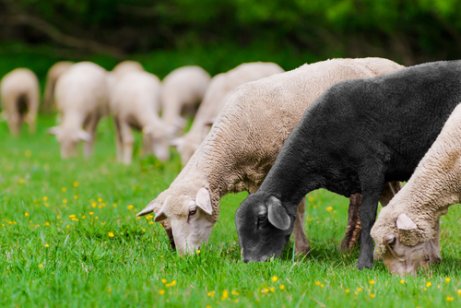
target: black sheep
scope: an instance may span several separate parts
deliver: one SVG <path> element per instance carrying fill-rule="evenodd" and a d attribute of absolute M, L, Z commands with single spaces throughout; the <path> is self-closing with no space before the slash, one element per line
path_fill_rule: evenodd
<path fill-rule="evenodd" d="M 386 181 L 404 181 L 409 178 L 420 160 L 436 138 L 452 111 L 461 101 L 461 61 L 427 63 L 407 68 L 386 76 L 342 82 L 329 89 L 304 115 L 301 121 L 288 138 L 270 171 L 258 191 L 247 198 L 241 205 L 236 214 L 236 225 L 245 261 L 263 261 L 271 257 L 280 255 L 292 231 L 296 208 L 302 198 L 309 192 L 319 188 L 324 188 L 347 197 L 355 193 L 361 193 L 363 198 L 360 214 L 362 223 L 360 256 L 358 262 L 358 269 L 371 267 L 373 262 L 373 243 L 369 233 L 376 217 L 378 200 Z"/>

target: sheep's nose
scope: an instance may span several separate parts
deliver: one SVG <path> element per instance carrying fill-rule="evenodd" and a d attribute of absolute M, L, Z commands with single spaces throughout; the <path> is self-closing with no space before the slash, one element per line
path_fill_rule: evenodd
<path fill-rule="evenodd" d="M 244 263 L 248 263 L 250 260 L 246 258 L 243 259 Z"/>

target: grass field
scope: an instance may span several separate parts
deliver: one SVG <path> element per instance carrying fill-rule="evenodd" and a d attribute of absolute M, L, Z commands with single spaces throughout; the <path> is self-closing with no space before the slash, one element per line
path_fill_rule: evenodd
<path fill-rule="evenodd" d="M 46 133 L 46 129 L 54 124 L 54 117 L 40 117 L 38 134 L 30 136 L 25 130 L 19 139 L 9 136 L 4 121 L 0 123 L 0 306 L 73 306 L 133 306 L 212 307 L 225 306 L 298 307 L 317 306 L 324 307 L 371 306 L 406 307 L 461 306 L 461 261 L 459 229 L 461 208 L 453 206 L 442 222 L 442 263 L 418 277 L 399 278 L 390 276 L 380 262 L 371 270 L 358 271 L 355 267 L 357 252 L 346 255 L 340 254 L 337 248 L 346 224 L 347 199 L 324 191 L 316 191 L 309 196 L 305 223 L 312 248 L 311 254 L 305 258 L 293 258 L 289 248 L 283 259 L 259 264 L 245 264 L 240 261 L 239 248 L 233 220 L 235 211 L 244 194 L 226 196 L 221 203 L 221 215 L 208 244 L 195 256 L 180 258 L 170 249 L 164 232 L 149 216 L 138 219 L 134 215 L 160 192 L 168 186 L 180 169 L 178 156 L 165 165 L 152 158 L 136 158 L 132 166 L 124 166 L 115 162 L 114 128 L 109 120 L 100 124 L 94 156 L 87 160 L 80 158 L 61 162 L 57 141 Z"/>

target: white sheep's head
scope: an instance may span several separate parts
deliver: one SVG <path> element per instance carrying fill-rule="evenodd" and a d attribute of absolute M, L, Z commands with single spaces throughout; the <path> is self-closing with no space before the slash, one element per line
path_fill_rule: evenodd
<path fill-rule="evenodd" d="M 67 158 L 72 157 L 76 155 L 76 148 L 78 143 L 82 141 L 87 142 L 91 141 L 91 135 L 82 129 L 78 130 L 63 129 L 63 128 L 57 126 L 49 129 L 48 132 L 53 135 L 55 135 L 57 139 L 60 144 L 61 158 Z"/>
<path fill-rule="evenodd" d="M 155 127 L 151 126 L 147 127 L 143 129 L 143 134 L 145 145 L 147 145 L 146 151 L 153 154 L 160 160 L 163 161 L 167 161 L 170 156 L 169 149 L 170 143 L 170 139 L 173 137 L 174 133 L 173 129 L 172 129 L 167 126 L 159 125 Z"/>
<path fill-rule="evenodd" d="M 372 229 L 372 236 L 378 244 L 375 253 L 375 258 L 383 259 L 384 264 L 392 274 L 403 275 L 415 275 L 420 268 L 427 268 L 430 263 L 437 263 L 441 260 L 439 248 L 438 235 L 438 224 L 436 228 L 435 238 L 429 240 L 425 240 L 415 222 L 405 213 L 401 213 L 395 221 L 395 231 L 378 236 L 376 231 Z"/>
<path fill-rule="evenodd" d="M 154 199 L 145 209 L 137 214 L 140 216 L 155 212 L 155 222 L 161 222 L 168 220 L 172 233 L 175 247 L 180 255 L 194 254 L 196 250 L 200 248 L 201 244 L 207 241 L 214 223 L 213 211 L 210 194 L 208 188 L 202 187 L 197 192 L 195 196 L 191 196 L 186 194 L 178 194 L 170 195 L 164 198 L 162 204 L 157 203 Z"/>

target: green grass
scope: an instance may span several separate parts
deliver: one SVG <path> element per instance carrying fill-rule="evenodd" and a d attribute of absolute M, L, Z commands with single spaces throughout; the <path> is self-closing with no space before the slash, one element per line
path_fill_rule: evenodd
<path fill-rule="evenodd" d="M 358 252 L 342 255 L 337 249 L 346 225 L 347 199 L 324 191 L 317 191 L 311 194 L 308 201 L 306 225 L 312 248 L 311 254 L 303 259 L 293 259 L 289 252 L 283 259 L 257 264 L 246 264 L 240 261 L 239 248 L 233 220 L 236 208 L 246 194 L 229 195 L 222 200 L 220 217 L 209 242 L 198 255 L 180 258 L 170 249 L 163 230 L 149 218 L 136 219 L 135 213 L 169 185 L 181 168 L 177 154 L 169 163 L 162 164 L 152 158 L 136 158 L 132 166 L 124 166 L 115 162 L 114 130 L 109 120 L 100 124 L 94 156 L 87 160 L 80 158 L 61 162 L 57 141 L 46 133 L 46 128 L 54 124 L 54 117 L 40 117 L 38 134 L 30 135 L 24 130 L 19 139 L 9 136 L 4 121 L 0 123 L 0 306 L 164 306 L 183 307 L 229 306 L 294 307 L 319 306 L 339 307 L 350 306 L 367 307 L 371 305 L 397 307 L 459 306 L 461 302 L 460 253 L 459 224 L 461 213 L 460 207 L 452 207 L 442 222 L 443 263 L 422 276 L 405 278 L 405 284 L 400 283 L 401 278 L 390 276 L 380 262 L 371 270 L 358 271 L 355 266 Z M 278 276 L 278 281 L 272 281 L 272 276 Z"/>

